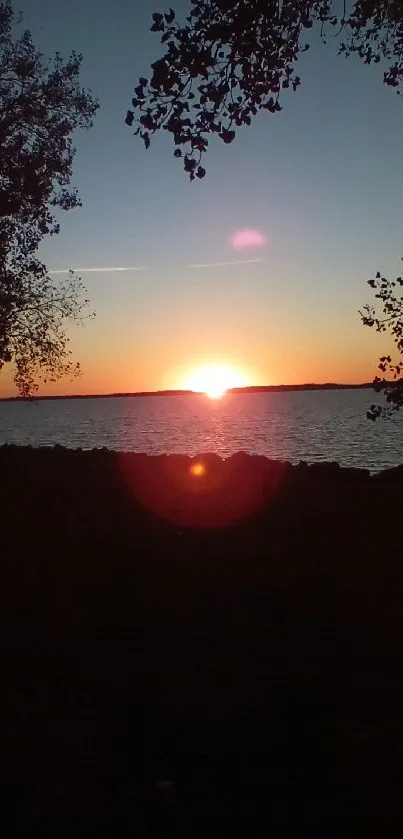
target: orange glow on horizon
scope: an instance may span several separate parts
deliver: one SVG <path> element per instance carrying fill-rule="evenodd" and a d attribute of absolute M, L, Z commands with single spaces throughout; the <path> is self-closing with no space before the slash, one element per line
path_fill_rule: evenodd
<path fill-rule="evenodd" d="M 200 393 L 208 393 L 218 402 L 228 388 L 251 386 L 317 384 L 328 382 L 343 384 L 358 384 L 371 381 L 377 371 L 377 360 L 380 354 L 388 349 L 378 335 L 372 335 L 370 330 L 338 336 L 329 333 L 327 344 L 324 335 L 302 338 L 299 334 L 277 333 L 261 338 L 252 330 L 248 338 L 223 334 L 221 341 L 213 335 L 211 348 L 197 344 L 197 337 L 178 334 L 176 343 L 168 340 L 144 343 L 141 347 L 133 345 L 131 337 L 119 344 L 118 337 L 113 350 L 105 344 L 105 333 L 92 339 L 89 329 L 74 335 L 74 358 L 81 360 L 83 375 L 76 379 L 63 378 L 55 382 L 40 383 L 38 396 L 91 395 L 166 390 L 194 390 Z M 0 398 L 17 396 L 18 392 L 12 378 L 13 372 L 11 365 L 5 365 L 0 372 Z M 215 374 L 220 367 L 226 370 L 225 378 Z M 220 351 L 225 342 L 225 351 Z"/>
<path fill-rule="evenodd" d="M 209 364 L 196 369 L 185 378 L 183 385 L 184 389 L 206 394 L 210 399 L 219 399 L 225 394 L 227 390 L 236 387 L 242 387 L 248 385 L 245 376 L 230 366 L 219 364 Z"/>

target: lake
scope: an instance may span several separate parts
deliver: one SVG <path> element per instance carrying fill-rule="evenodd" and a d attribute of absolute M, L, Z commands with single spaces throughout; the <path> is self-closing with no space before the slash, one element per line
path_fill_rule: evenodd
<path fill-rule="evenodd" d="M 86 449 L 106 447 L 113 450 L 143 452 L 151 454 L 172 453 L 197 454 L 203 452 L 215 452 L 223 458 L 241 450 L 295 463 L 304 460 L 311 462 L 335 460 L 344 466 L 368 467 L 373 472 L 403 463 L 403 412 L 390 421 L 378 420 L 375 424 L 366 418 L 366 411 L 377 396 L 370 390 L 344 390 L 227 394 L 220 400 L 211 400 L 202 395 L 45 400 L 36 402 L 0 401 L 0 443 L 39 446 L 50 446 L 57 443 L 68 447 Z"/>

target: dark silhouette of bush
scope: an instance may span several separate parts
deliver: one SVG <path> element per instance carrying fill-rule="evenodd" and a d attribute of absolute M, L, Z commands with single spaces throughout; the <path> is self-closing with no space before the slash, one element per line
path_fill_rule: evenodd
<path fill-rule="evenodd" d="M 344 836 L 393 835 L 401 810 L 402 581 L 400 552 L 395 527 L 403 502 L 403 484 L 399 468 L 373 477 L 364 470 L 346 470 L 333 464 L 291 466 L 239 454 L 225 462 L 213 457 L 199 458 L 214 474 L 211 491 L 192 496 L 193 527 L 157 515 L 128 477 L 141 474 L 150 487 L 159 481 L 182 502 L 189 492 L 189 471 L 195 458 L 157 458 L 100 451 L 86 452 L 0 447 L 1 507 L 0 619 L 3 725 L 0 781 L 2 826 L 7 835 L 109 831 L 116 836 L 132 836 L 134 825 L 141 836 L 180 835 L 262 835 L 289 836 Z M 239 502 L 249 487 L 259 486 L 259 506 L 224 527 L 205 526 L 209 497 L 212 509 L 226 510 L 227 480 Z M 168 798 L 158 781 L 173 781 Z"/>

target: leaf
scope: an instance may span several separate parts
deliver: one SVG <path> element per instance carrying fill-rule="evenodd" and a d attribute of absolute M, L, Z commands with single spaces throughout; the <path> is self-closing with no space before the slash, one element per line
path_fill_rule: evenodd
<path fill-rule="evenodd" d="M 235 136 L 235 131 L 233 130 L 223 130 L 219 135 L 223 142 L 227 144 L 231 143 L 234 140 Z"/>
<path fill-rule="evenodd" d="M 164 14 L 165 20 L 168 24 L 171 24 L 175 18 L 175 14 L 174 10 L 170 8 L 169 13 L 166 13 Z"/>
<path fill-rule="evenodd" d="M 184 159 L 184 167 L 186 172 L 188 172 L 193 173 L 196 166 L 196 160 L 186 155 Z"/>
<path fill-rule="evenodd" d="M 197 169 L 196 174 L 199 179 L 201 179 L 205 177 L 206 173 L 205 169 L 201 166 L 200 165 Z"/>
<path fill-rule="evenodd" d="M 127 111 L 125 122 L 128 126 L 132 126 L 134 119 L 134 115 L 132 111 Z"/>
<path fill-rule="evenodd" d="M 152 116 L 149 114 L 144 114 L 144 115 L 140 117 L 140 122 L 145 128 L 149 130 L 153 130 L 154 126 L 154 122 Z"/>

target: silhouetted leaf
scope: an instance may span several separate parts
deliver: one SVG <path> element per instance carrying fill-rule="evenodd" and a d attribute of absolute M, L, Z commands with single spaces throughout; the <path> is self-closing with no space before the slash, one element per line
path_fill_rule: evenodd
<path fill-rule="evenodd" d="M 145 114 L 141 117 L 140 118 L 140 122 L 145 128 L 149 130 L 153 130 L 154 126 L 154 121 L 150 114 Z"/>
<path fill-rule="evenodd" d="M 184 161 L 184 165 L 185 171 L 192 173 L 193 173 L 196 166 L 196 160 L 186 155 Z"/>
<path fill-rule="evenodd" d="M 234 140 L 235 136 L 235 131 L 233 130 L 223 130 L 219 135 L 224 142 L 224 143 L 228 144 L 232 142 Z"/>

